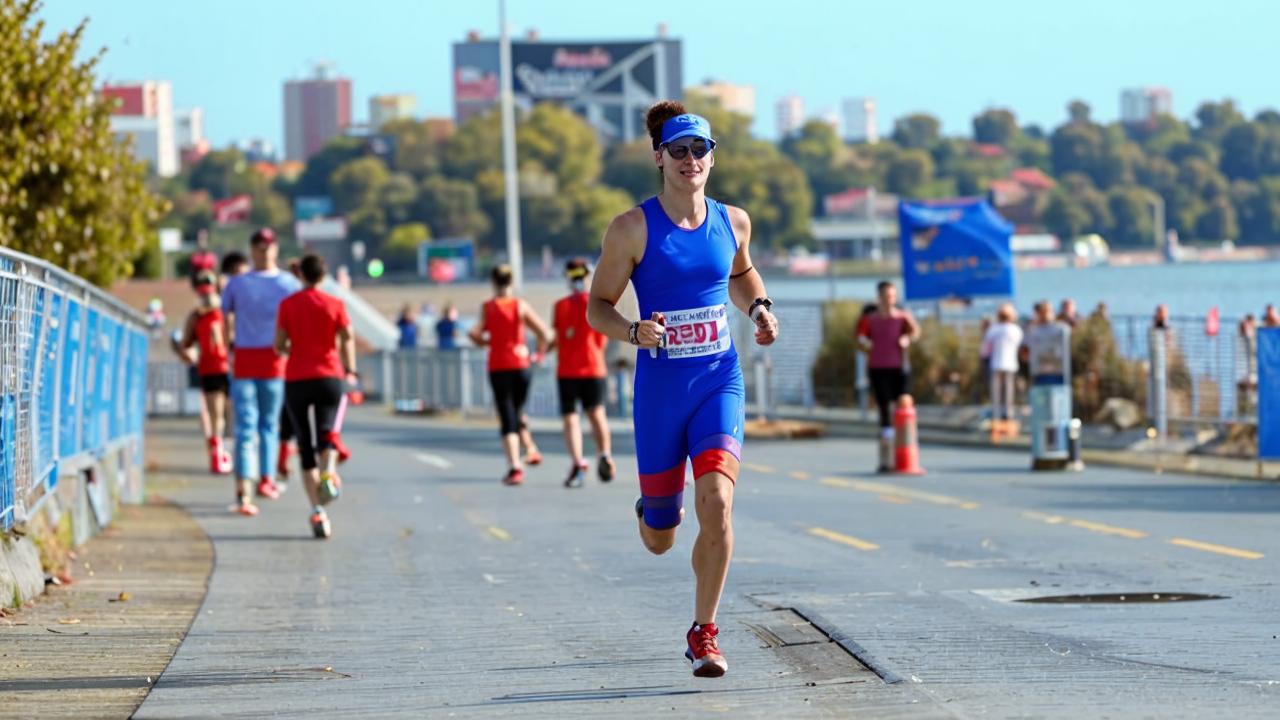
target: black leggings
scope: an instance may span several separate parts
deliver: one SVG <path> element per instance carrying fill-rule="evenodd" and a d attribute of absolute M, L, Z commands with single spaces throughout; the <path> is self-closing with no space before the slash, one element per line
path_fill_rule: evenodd
<path fill-rule="evenodd" d="M 879 413 L 880 427 L 885 428 L 893 426 L 890 411 L 891 406 L 900 396 L 906 392 L 907 384 L 906 372 L 899 368 L 870 368 L 868 372 L 870 382 Z"/>
<path fill-rule="evenodd" d="M 285 404 L 291 417 L 297 441 L 302 469 L 310 471 L 318 467 L 318 452 L 334 448 L 331 436 L 344 390 L 344 382 L 336 377 L 285 382 Z M 314 410 L 314 424 L 312 424 L 312 410 Z"/>
<path fill-rule="evenodd" d="M 292 421 L 291 415 L 287 405 L 283 405 L 281 409 L 279 427 L 279 437 L 281 443 L 294 442 L 296 434 Z"/>
<path fill-rule="evenodd" d="M 522 420 L 523 408 L 527 398 L 532 375 L 528 369 L 519 370 L 495 371 L 488 373 L 496 407 L 500 421 L 502 435 L 516 433 L 525 428 Z"/>

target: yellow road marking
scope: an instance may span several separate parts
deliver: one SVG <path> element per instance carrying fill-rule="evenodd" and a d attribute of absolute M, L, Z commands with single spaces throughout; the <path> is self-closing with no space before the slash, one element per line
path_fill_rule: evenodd
<path fill-rule="evenodd" d="M 1262 553 L 1182 538 L 1176 538 L 1168 541 L 1170 544 L 1213 553 L 1251 560 L 1257 560 L 1266 556 Z"/>
<path fill-rule="evenodd" d="M 811 535 L 849 546 L 862 551 L 871 551 L 878 550 L 879 546 L 873 543 L 820 527 L 812 527 L 808 530 Z"/>
<path fill-rule="evenodd" d="M 797 480 L 808 480 L 810 477 L 809 473 L 802 471 L 789 471 L 789 476 Z"/>
<path fill-rule="evenodd" d="M 1143 531 L 1120 527 L 1082 519 L 1077 519 L 1031 511 L 1025 511 L 1020 514 L 1025 518 L 1053 525 L 1066 525 L 1099 533 L 1135 539 L 1146 538 L 1149 534 Z"/>
<path fill-rule="evenodd" d="M 979 503 L 930 492 L 881 483 L 832 477 L 824 477 L 819 481 L 827 486 L 851 489 L 858 491 L 871 493 L 881 496 L 894 496 L 910 500 L 916 500 L 949 507 L 955 507 L 966 510 L 974 510 L 980 507 Z"/>
<path fill-rule="evenodd" d="M 506 542 L 512 541 L 512 536 L 505 530 L 496 526 L 491 525 L 487 527 L 487 532 L 496 539 Z"/>
<path fill-rule="evenodd" d="M 776 469 L 770 466 L 744 462 L 741 463 L 741 467 L 755 472 L 770 474 L 775 473 Z"/>
<path fill-rule="evenodd" d="M 896 504 L 909 504 L 912 502 L 910 499 L 899 496 L 882 494 L 877 497 L 883 501 Z"/>
<path fill-rule="evenodd" d="M 1072 526 L 1104 534 L 1112 535 L 1134 539 L 1139 539 L 1147 537 L 1147 533 L 1142 531 L 1119 527 L 1091 521 L 1079 519 L 1074 519 L 1069 522 Z"/>

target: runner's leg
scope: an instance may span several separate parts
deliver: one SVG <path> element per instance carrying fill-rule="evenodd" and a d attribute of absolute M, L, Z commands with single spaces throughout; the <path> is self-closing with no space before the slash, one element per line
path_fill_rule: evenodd
<path fill-rule="evenodd" d="M 251 503 L 253 477 L 257 474 L 257 468 L 254 463 L 258 438 L 258 402 L 256 381 L 251 379 L 238 379 L 231 380 L 232 390 L 236 446 L 234 460 L 234 470 L 238 485 L 237 495 L 241 503 Z"/>
<path fill-rule="evenodd" d="M 731 519 L 734 485 L 739 473 L 745 414 L 744 400 L 740 386 L 730 386 L 708 397 L 696 411 L 689 424 L 688 437 L 694 470 L 696 511 L 699 521 L 699 532 L 693 548 L 692 563 L 696 579 L 695 620 L 698 625 L 714 624 L 719 602 L 723 591 L 733 547 L 733 536 Z"/>
<path fill-rule="evenodd" d="M 558 382 L 559 397 L 565 443 L 571 457 L 571 461 L 576 468 L 583 462 L 583 443 L 580 422 L 577 410 L 578 399 L 574 380 L 561 378 Z"/>
<path fill-rule="evenodd" d="M 641 490 L 641 516 L 638 522 L 642 542 L 650 552 L 661 556 L 674 545 L 677 527 L 683 518 L 683 500 L 688 452 L 686 433 L 687 415 L 679 412 L 667 396 L 659 377 L 649 378 L 648 373 L 637 373 L 633 406 L 636 454 Z"/>
<path fill-rule="evenodd" d="M 500 423 L 500 433 L 509 469 L 514 470 L 522 469 L 519 454 L 519 416 L 515 404 L 513 371 L 496 371 L 489 374 L 490 381 L 495 407 Z"/>
<path fill-rule="evenodd" d="M 257 398 L 259 406 L 258 415 L 258 431 L 261 442 L 259 450 L 261 476 L 270 482 L 274 482 L 275 468 L 272 462 L 277 457 L 279 442 L 279 419 L 284 400 L 284 379 L 274 378 L 254 381 L 258 385 Z"/>
<path fill-rule="evenodd" d="M 285 384 L 285 405 L 294 429 L 298 447 L 299 460 L 302 470 L 303 483 L 308 499 L 312 506 L 319 506 L 317 491 L 319 476 L 315 445 L 312 440 L 314 436 L 310 421 L 311 395 L 308 391 L 308 381 L 293 381 Z"/>

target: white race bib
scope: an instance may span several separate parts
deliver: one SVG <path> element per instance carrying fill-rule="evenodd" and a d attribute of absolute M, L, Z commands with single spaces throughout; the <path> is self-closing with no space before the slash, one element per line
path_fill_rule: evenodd
<path fill-rule="evenodd" d="M 666 353 L 668 358 L 692 358 L 719 354 L 731 348 L 732 341 L 728 325 L 726 306 L 722 304 L 700 308 L 667 312 L 663 312 L 666 322 Z"/>

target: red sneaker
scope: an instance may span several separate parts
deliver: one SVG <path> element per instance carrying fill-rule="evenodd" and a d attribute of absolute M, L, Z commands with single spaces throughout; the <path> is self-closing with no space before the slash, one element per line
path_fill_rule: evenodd
<path fill-rule="evenodd" d="M 685 655 L 693 664 L 693 676 L 698 677 L 721 677 L 727 672 L 727 662 L 720 652 L 717 641 L 718 627 L 713 623 L 701 626 L 695 623 L 688 632 L 686 636 L 687 644 Z"/>
<path fill-rule="evenodd" d="M 216 473 L 222 475 L 228 475 L 232 473 L 233 469 L 233 463 L 231 455 L 225 448 L 220 448 L 218 455 L 218 468 Z"/>
<path fill-rule="evenodd" d="M 251 503 L 246 501 L 247 502 L 238 502 L 233 505 L 231 509 L 233 513 L 248 517 L 258 516 L 259 508 Z"/>
<path fill-rule="evenodd" d="M 531 466 L 536 466 L 541 464 L 542 460 L 542 455 L 536 450 L 527 453 L 525 459 L 525 463 Z"/>
<path fill-rule="evenodd" d="M 523 470 L 513 468 L 507 473 L 502 482 L 506 485 L 511 486 L 515 486 L 522 485 L 524 481 L 524 474 Z"/>
<path fill-rule="evenodd" d="M 281 493 L 275 482 L 270 479 L 265 477 L 261 479 L 256 488 L 256 493 L 258 497 L 274 500 L 278 499 Z"/>

